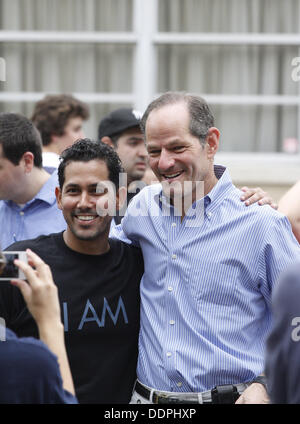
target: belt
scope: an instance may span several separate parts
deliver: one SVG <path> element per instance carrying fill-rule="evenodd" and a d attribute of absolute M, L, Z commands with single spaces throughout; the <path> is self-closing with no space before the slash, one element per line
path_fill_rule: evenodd
<path fill-rule="evenodd" d="M 174 392 L 174 393 L 159 391 L 154 391 L 151 398 L 151 391 L 146 387 L 137 381 L 135 382 L 135 391 L 140 395 L 156 404 L 233 404 L 244 390 L 248 387 L 250 383 L 245 383 L 230 385 L 217 386 L 211 390 L 199 393 L 194 393 Z"/>

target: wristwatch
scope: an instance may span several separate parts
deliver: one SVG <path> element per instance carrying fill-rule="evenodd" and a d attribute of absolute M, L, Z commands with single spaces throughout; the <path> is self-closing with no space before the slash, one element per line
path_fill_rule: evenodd
<path fill-rule="evenodd" d="M 266 376 L 262 375 L 260 375 L 256 377 L 251 381 L 251 385 L 253 383 L 259 383 L 263 385 L 267 393 L 268 393 L 267 383 L 267 379 Z"/>

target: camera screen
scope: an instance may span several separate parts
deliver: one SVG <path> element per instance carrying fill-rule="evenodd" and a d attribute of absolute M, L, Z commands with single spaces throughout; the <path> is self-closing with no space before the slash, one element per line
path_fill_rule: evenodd
<path fill-rule="evenodd" d="M 18 258 L 18 254 L 9 254 L 5 253 L 4 260 L 1 256 L 0 261 L 0 279 L 5 279 L 18 278 L 19 274 L 19 270 L 17 266 L 14 264 L 14 260 Z"/>

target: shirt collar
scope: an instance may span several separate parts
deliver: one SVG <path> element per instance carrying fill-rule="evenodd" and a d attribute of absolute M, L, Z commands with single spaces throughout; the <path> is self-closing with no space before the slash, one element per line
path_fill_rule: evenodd
<path fill-rule="evenodd" d="M 58 186 L 58 177 L 57 170 L 55 170 L 48 180 L 46 182 L 42 187 L 35 197 L 26 203 L 23 208 L 21 208 L 14 202 L 10 200 L 4 202 L 10 207 L 12 207 L 18 209 L 24 209 L 27 207 L 36 200 L 40 200 L 47 203 L 51 205 L 56 201 L 55 190 L 56 186 Z"/>
<path fill-rule="evenodd" d="M 55 193 L 55 189 L 58 185 L 58 173 L 56 169 L 51 175 L 51 176 L 42 187 L 33 200 L 36 199 L 42 200 L 50 205 L 53 204 L 56 199 Z"/>
<path fill-rule="evenodd" d="M 233 189 L 233 185 L 228 171 L 225 166 L 219 165 L 214 165 L 214 172 L 218 180 L 216 184 L 208 194 L 204 198 L 204 206 L 205 210 L 210 204 L 213 209 L 219 205 L 228 194 L 229 190 Z M 160 190 L 154 194 L 154 199 L 161 209 L 163 204 L 166 206 L 173 207 L 169 204 L 168 200 L 164 194 L 160 184 Z M 193 208 L 199 202 L 203 202 L 203 198 L 196 201 L 192 206 Z"/>

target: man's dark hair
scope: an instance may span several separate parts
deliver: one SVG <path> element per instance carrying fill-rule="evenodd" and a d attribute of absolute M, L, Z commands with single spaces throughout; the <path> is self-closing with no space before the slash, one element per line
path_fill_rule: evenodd
<path fill-rule="evenodd" d="M 60 136 L 64 134 L 64 131 L 68 121 L 71 118 L 80 117 L 84 120 L 89 119 L 89 110 L 87 105 L 79 100 L 70 95 L 63 94 L 61 95 L 48 95 L 43 99 L 36 103 L 31 119 L 41 134 L 43 146 L 49 145 L 51 142 L 51 136 L 54 135 Z"/>
<path fill-rule="evenodd" d="M 204 146 L 206 137 L 209 129 L 214 126 L 214 117 L 208 105 L 204 99 L 199 96 L 194 95 L 183 92 L 166 92 L 150 103 L 143 115 L 141 122 L 141 130 L 145 136 L 145 131 L 146 123 L 150 113 L 154 110 L 156 110 L 168 105 L 183 102 L 187 104 L 190 117 L 190 122 L 189 129 L 191 134 L 199 139 L 200 143 Z"/>
<path fill-rule="evenodd" d="M 58 176 L 60 189 L 62 189 L 65 179 L 65 169 L 68 164 L 72 162 L 88 162 L 92 160 L 101 160 L 105 162 L 107 167 L 110 181 L 114 184 L 117 189 L 119 188 L 119 174 L 124 172 L 121 162 L 116 152 L 109 146 L 102 142 L 92 140 L 85 138 L 86 139 L 81 139 L 65 150 L 63 152 L 60 157 L 62 159 L 58 169 Z"/>
<path fill-rule="evenodd" d="M 31 121 L 22 115 L 13 113 L 0 113 L 0 145 L 2 145 L 3 154 L 5 158 L 11 161 L 14 165 L 18 165 L 25 152 L 31 152 L 34 156 L 34 166 L 41 168 L 42 166 L 42 144 L 40 134 Z"/>

